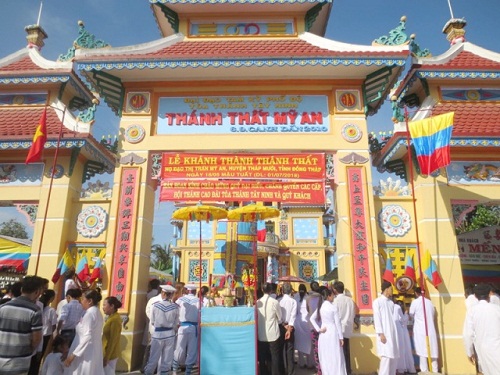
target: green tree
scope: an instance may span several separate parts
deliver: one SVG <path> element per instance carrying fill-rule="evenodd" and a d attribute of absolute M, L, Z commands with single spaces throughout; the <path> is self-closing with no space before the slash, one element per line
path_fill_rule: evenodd
<path fill-rule="evenodd" d="M 21 239 L 28 239 L 28 234 L 25 226 L 14 219 L 10 219 L 10 220 L 6 222 L 0 223 L 0 235 L 8 236 Z"/>
<path fill-rule="evenodd" d="M 152 267 L 160 271 L 166 271 L 172 269 L 172 257 L 170 245 L 164 244 L 163 245 L 159 244 L 153 244 L 151 248 L 151 267 Z"/>
<path fill-rule="evenodd" d="M 500 206 L 490 206 L 478 205 L 473 215 L 471 216 L 469 224 L 467 230 L 471 231 L 487 227 L 496 225 L 500 225 Z"/>

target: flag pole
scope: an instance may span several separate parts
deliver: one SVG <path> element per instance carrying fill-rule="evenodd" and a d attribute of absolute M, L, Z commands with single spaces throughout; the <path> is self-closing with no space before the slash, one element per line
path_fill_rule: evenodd
<path fill-rule="evenodd" d="M 414 175 L 413 162 L 410 139 L 409 123 L 408 119 L 409 115 L 406 105 L 404 107 L 404 114 L 406 130 L 406 137 L 408 153 L 408 161 L 410 173 L 411 193 L 414 214 L 416 238 L 416 248 L 419 270 L 419 275 L 422 291 L 422 305 L 423 309 L 426 343 L 428 367 L 429 371 L 431 368 L 431 355 L 429 333 L 426 310 L 425 299 L 425 282 L 422 267 L 422 262 L 420 248 L 420 244 L 416 203 L 415 194 Z"/>
<path fill-rule="evenodd" d="M 51 175 L 48 193 L 45 210 L 42 223 L 41 234 L 38 248 L 36 264 L 35 269 L 35 275 L 38 275 L 38 272 L 40 260 L 42 245 L 44 237 L 45 229 L 46 222 L 51 195 L 58 156 L 60 146 L 60 142 L 62 137 L 62 133 L 65 116 L 66 111 L 66 107 L 64 108 L 62 115 L 56 148 L 52 166 Z M 49 107 L 60 111 L 62 110 L 56 107 L 49 106 Z"/>

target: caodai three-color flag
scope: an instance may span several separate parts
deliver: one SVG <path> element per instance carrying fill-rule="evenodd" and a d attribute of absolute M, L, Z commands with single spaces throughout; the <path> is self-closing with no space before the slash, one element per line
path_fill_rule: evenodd
<path fill-rule="evenodd" d="M 454 112 L 444 114 L 431 117 L 421 120 L 409 122 L 408 126 L 415 150 L 420 168 L 421 174 L 425 175 L 429 175 L 436 170 L 450 164 L 450 145 L 452 133 L 454 117 Z"/>

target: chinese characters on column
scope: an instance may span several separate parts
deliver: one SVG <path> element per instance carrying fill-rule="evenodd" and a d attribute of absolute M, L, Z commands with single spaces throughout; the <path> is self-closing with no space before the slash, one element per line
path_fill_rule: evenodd
<path fill-rule="evenodd" d="M 368 217 L 368 213 L 365 208 L 365 188 L 364 177 L 362 168 L 354 168 L 348 168 L 348 187 L 349 195 L 350 215 L 351 231 L 353 250 L 353 260 L 355 273 L 354 276 L 356 292 L 356 302 L 359 307 L 361 313 L 364 310 L 371 310 L 372 306 L 372 296 L 371 277 L 366 217 Z"/>
<path fill-rule="evenodd" d="M 132 236 L 136 213 L 136 202 L 137 198 L 138 182 L 137 178 L 138 172 L 138 168 L 124 168 L 122 172 L 121 186 L 117 220 L 117 228 L 114 253 L 113 262 L 113 269 L 110 288 L 110 293 L 121 301 L 125 309 L 127 309 L 128 303 L 128 295 L 129 259 L 133 244 Z"/>

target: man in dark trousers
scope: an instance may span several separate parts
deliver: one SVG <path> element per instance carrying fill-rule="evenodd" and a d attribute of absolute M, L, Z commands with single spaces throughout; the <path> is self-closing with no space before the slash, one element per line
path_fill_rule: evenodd
<path fill-rule="evenodd" d="M 272 284 L 266 283 L 264 290 L 264 295 L 257 301 L 258 315 L 258 349 L 259 371 L 260 375 L 281 375 L 280 350 L 280 331 L 279 326 L 282 319 L 282 312 L 278 301 L 270 296 L 272 292 Z"/>
<path fill-rule="evenodd" d="M 280 337 L 283 349 L 283 354 L 284 374 L 289 375 L 295 375 L 294 360 L 294 326 L 297 313 L 297 303 L 295 299 L 291 297 L 292 288 L 290 283 L 284 283 L 282 288 L 283 296 L 279 302 L 282 312 L 282 322 L 280 326 Z"/>

